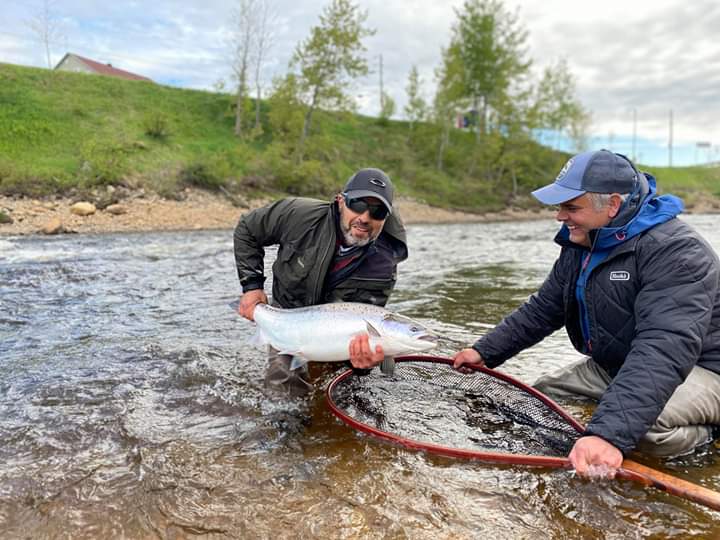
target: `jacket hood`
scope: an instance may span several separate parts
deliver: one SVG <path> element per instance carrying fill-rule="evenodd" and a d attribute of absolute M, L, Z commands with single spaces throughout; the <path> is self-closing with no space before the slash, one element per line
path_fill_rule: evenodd
<path fill-rule="evenodd" d="M 681 213 L 684 208 L 682 200 L 674 195 L 669 194 L 658 196 L 655 177 L 650 174 L 643 173 L 647 181 L 647 193 L 637 207 L 633 200 L 633 194 L 623 203 L 617 216 L 606 226 L 595 230 L 590 233 L 593 250 L 607 250 L 661 223 L 668 221 Z M 563 224 L 555 239 L 561 246 L 574 245 L 569 240 L 569 229 Z"/>

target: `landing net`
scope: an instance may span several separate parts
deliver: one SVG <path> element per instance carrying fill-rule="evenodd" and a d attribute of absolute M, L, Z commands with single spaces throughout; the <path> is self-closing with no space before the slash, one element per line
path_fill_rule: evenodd
<path fill-rule="evenodd" d="M 493 461 L 562 467 L 567 465 L 566 456 L 583 430 L 582 426 L 545 395 L 502 373 L 478 367 L 469 375 L 453 370 L 451 359 L 427 356 L 397 357 L 394 376 L 387 376 L 376 370 L 365 376 L 354 375 L 352 371 L 345 372 L 331 382 L 327 390 L 327 400 L 332 411 L 342 420 L 356 429 L 410 448 L 421 449 L 444 455 Z"/>

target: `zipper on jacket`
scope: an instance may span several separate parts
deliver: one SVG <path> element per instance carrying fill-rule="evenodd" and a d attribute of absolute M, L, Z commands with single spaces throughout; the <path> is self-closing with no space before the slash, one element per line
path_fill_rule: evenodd
<path fill-rule="evenodd" d="M 584 257 L 581 263 L 581 275 L 583 278 L 584 283 L 580 294 L 579 295 L 576 289 L 576 293 L 580 318 L 580 324 L 586 348 L 586 353 L 591 355 L 592 349 L 592 343 L 590 329 L 589 313 L 586 302 L 586 296 L 588 277 L 585 273 L 590 262 L 593 253 L 594 241 L 590 250 Z"/>
<path fill-rule="evenodd" d="M 587 320 L 587 339 L 586 343 L 587 347 L 589 353 L 592 353 L 592 342 L 590 333 L 589 312 L 588 314 L 587 304 L 585 301 L 585 293 L 583 295 L 583 301 L 585 313 Z M 586 269 L 591 259 L 592 251 L 587 254 L 587 255 L 583 264 L 583 270 Z M 588 280 L 586 276 L 584 291 L 587 292 L 587 284 Z M 593 245 L 594 248 L 594 242 Z"/>
<path fill-rule="evenodd" d="M 583 271 L 586 270 L 591 258 L 592 252 L 590 252 L 592 251 L 588 252 L 583 261 L 582 265 L 582 269 Z"/>

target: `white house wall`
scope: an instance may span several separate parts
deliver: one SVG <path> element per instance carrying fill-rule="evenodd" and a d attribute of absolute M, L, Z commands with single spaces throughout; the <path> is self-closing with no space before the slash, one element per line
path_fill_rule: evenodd
<path fill-rule="evenodd" d="M 96 73 L 91 69 L 84 63 L 75 57 L 73 56 L 67 56 L 55 69 L 75 72 L 90 73 Z"/>

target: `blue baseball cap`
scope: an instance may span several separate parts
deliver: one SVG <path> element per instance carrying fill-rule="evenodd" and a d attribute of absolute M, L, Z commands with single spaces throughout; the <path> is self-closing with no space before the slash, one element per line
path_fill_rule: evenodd
<path fill-rule="evenodd" d="M 609 194 L 614 193 L 626 194 L 635 191 L 638 186 L 640 174 L 632 163 L 626 156 L 602 149 L 597 151 L 591 151 L 578 154 L 572 157 L 561 170 L 553 183 L 533 191 L 532 195 L 542 203 L 549 205 L 555 205 L 563 203 L 578 197 L 588 192 Z"/>

